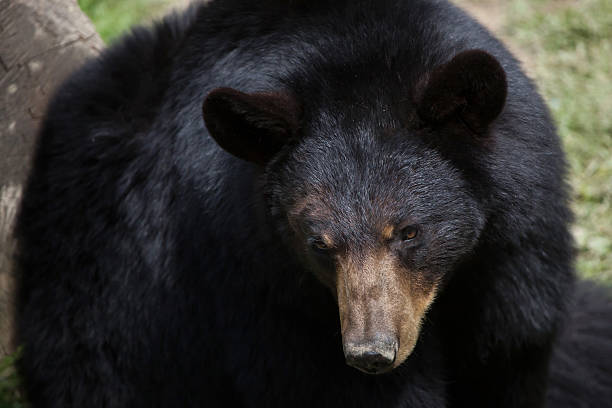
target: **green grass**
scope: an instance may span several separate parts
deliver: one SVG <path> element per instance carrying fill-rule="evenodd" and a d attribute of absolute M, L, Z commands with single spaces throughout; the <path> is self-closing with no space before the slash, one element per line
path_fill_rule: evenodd
<path fill-rule="evenodd" d="M 612 282 L 612 0 L 552 1 L 539 0 L 535 1 L 517 0 L 509 3 L 509 9 L 505 35 L 531 57 L 530 65 L 540 89 L 548 102 L 555 119 L 566 150 L 571 168 L 570 179 L 573 190 L 573 207 L 576 214 L 576 221 L 573 229 L 578 249 L 577 270 L 584 276 L 608 283 Z"/>
<path fill-rule="evenodd" d="M 146 21 L 160 14 L 173 1 L 169 0 L 78 0 L 78 3 L 82 10 L 90 17 L 103 40 L 108 43 L 114 38 L 121 34 L 134 24 Z"/>
<path fill-rule="evenodd" d="M 14 353 L 0 359 L 0 408 L 25 408 L 27 405 L 22 395 L 19 390 L 19 386 L 20 382 L 14 368 L 14 364 L 19 352 Z"/>

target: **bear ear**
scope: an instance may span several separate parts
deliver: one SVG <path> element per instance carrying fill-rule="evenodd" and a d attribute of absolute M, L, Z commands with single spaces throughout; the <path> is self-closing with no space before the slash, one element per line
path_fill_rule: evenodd
<path fill-rule="evenodd" d="M 439 66 L 424 76 L 417 87 L 417 111 L 423 121 L 433 124 L 442 124 L 458 121 L 466 125 L 470 130 L 478 135 L 486 134 L 488 126 L 502 111 L 506 100 L 507 92 L 507 84 L 505 71 L 497 60 L 487 52 L 480 50 L 468 50 L 458 54 L 448 62 Z"/>
<path fill-rule="evenodd" d="M 256 93 L 248 94 L 229 88 L 219 88 L 210 92 L 203 103 L 203 117 L 210 134 L 222 148 L 236 157 L 264 166 L 298 131 L 300 111 L 299 106 L 292 96 L 284 93 Z"/>

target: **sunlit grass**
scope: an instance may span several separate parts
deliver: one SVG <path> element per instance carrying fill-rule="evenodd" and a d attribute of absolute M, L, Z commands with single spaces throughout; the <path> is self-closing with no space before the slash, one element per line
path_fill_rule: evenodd
<path fill-rule="evenodd" d="M 578 271 L 584 276 L 612 284 L 612 1 L 606 0 L 558 1 L 531 1 L 520 0 L 510 2 L 505 34 L 532 57 L 530 63 L 535 79 L 548 102 L 555 119 L 566 149 L 571 168 L 570 180 L 574 191 L 573 206 L 576 216 L 574 232 L 579 252 L 577 263 Z"/>
<path fill-rule="evenodd" d="M 124 32 L 133 25 L 147 20 L 154 16 L 158 15 L 173 1 L 169 0 L 78 0 L 78 3 L 82 10 L 89 16 L 103 40 L 107 43 Z"/>

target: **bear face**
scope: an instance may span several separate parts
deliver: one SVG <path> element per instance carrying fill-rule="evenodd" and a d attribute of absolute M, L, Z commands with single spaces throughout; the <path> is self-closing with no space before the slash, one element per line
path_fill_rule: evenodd
<path fill-rule="evenodd" d="M 361 130 L 345 131 L 335 135 L 307 135 L 285 160 L 270 172 L 269 181 L 273 186 L 269 205 L 281 212 L 280 223 L 289 225 L 295 251 L 302 256 L 318 278 L 331 289 L 338 302 L 345 354 L 349 363 L 370 372 L 383 372 L 402 363 L 412 350 L 417 340 L 421 321 L 444 279 L 458 260 L 472 249 L 484 224 L 484 216 L 476 201 L 468 193 L 461 175 L 433 149 L 428 147 L 410 131 L 402 130 L 390 135 Z M 370 351 L 387 356 L 371 364 L 361 365 L 361 355 Z M 276 191 L 293 191 L 292 197 L 274 195 Z M 325 153 L 321 152 L 322 137 L 329 141 Z"/>
<path fill-rule="evenodd" d="M 417 341 L 422 319 L 457 263 L 473 249 L 485 224 L 485 212 L 473 196 L 461 170 L 447 157 L 453 153 L 440 148 L 440 141 L 452 147 L 473 144 L 475 150 L 482 148 L 488 138 L 488 126 L 501 112 L 507 94 L 504 70 L 493 57 L 482 51 L 473 50 L 459 53 L 453 59 L 421 77 L 413 89 L 413 111 L 394 117 L 392 106 L 377 106 L 364 112 L 349 106 L 341 113 L 312 107 L 289 91 L 248 94 L 224 87 L 211 92 L 203 104 L 204 119 L 211 134 L 221 147 L 238 157 L 265 167 L 263 189 L 267 207 L 279 233 L 320 281 L 330 289 L 338 304 L 345 356 L 348 364 L 368 373 L 382 373 L 398 366 L 410 355 Z"/>

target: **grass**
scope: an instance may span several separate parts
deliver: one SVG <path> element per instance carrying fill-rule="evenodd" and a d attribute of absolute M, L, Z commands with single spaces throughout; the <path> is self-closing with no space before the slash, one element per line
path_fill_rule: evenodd
<path fill-rule="evenodd" d="M 124 32 L 130 27 L 135 24 L 146 21 L 163 12 L 167 6 L 173 2 L 170 0 L 78 0 L 78 3 L 82 10 L 90 17 L 103 40 L 107 43 Z"/>
<path fill-rule="evenodd" d="M 13 353 L 0 359 L 0 408 L 25 408 L 27 405 L 19 389 L 20 382 L 15 370 L 14 365 L 15 361 L 18 357 L 19 351 Z"/>
<path fill-rule="evenodd" d="M 542 0 L 532 1 L 516 0 L 508 3 L 508 17 L 504 34 L 531 57 L 530 66 L 541 91 L 548 102 L 566 150 L 571 168 L 570 179 L 573 190 L 573 208 L 577 217 L 573 229 L 578 249 L 577 269 L 582 276 L 612 284 L 612 7 L 612 2 L 607 0 L 558 1 Z"/>
<path fill-rule="evenodd" d="M 578 250 L 577 266 L 580 275 L 612 285 L 612 58 L 612 0 L 511 0 L 502 3 L 507 12 L 502 33 L 505 41 L 512 43 L 515 49 L 520 49 L 523 57 L 529 59 L 528 64 L 536 82 L 551 108 L 566 150 L 571 168 L 570 182 L 573 188 L 573 207 L 576 214 L 574 229 Z M 172 1 L 166 0 L 79 0 L 79 5 L 90 17 L 104 40 L 108 42 L 136 23 L 148 20 L 162 12 Z M 0 359 L 0 408 L 21 408 L 26 406 L 18 390 L 18 379 L 12 367 L 17 354 L 13 354 Z M 477 6 L 501 0 L 468 0 Z"/>

